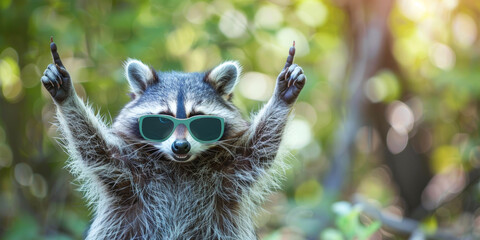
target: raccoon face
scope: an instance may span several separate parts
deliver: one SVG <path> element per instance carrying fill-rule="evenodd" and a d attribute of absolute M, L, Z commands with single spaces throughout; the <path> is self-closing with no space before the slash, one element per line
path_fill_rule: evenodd
<path fill-rule="evenodd" d="M 232 140 L 248 127 L 248 123 L 242 119 L 241 113 L 231 102 L 232 92 L 238 80 L 240 73 L 240 68 L 237 62 L 226 62 L 207 72 L 199 73 L 165 72 L 158 72 L 137 60 L 128 60 L 125 66 L 126 75 L 131 88 L 132 101 L 125 106 L 115 121 L 113 127 L 122 136 L 132 141 L 147 144 L 147 149 L 154 152 L 153 156 L 164 157 L 175 162 L 187 162 L 192 161 L 202 154 L 215 154 L 215 149 L 229 148 L 228 142 Z M 168 139 L 161 142 L 157 142 L 145 140 L 140 133 L 138 120 L 142 115 L 167 115 L 179 119 L 185 119 L 200 115 L 209 115 L 224 118 L 224 133 L 219 141 L 211 143 L 202 143 L 195 140 L 185 125 L 179 124 Z M 221 144 L 223 148 L 212 148 Z"/>

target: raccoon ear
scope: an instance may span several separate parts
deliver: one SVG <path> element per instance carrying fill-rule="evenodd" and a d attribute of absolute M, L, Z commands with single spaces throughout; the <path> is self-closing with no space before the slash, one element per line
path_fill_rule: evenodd
<path fill-rule="evenodd" d="M 241 73 L 241 67 L 238 62 L 234 61 L 228 61 L 219 65 L 209 72 L 206 81 L 210 84 L 222 95 L 228 95 L 233 92 L 233 90 L 238 80 Z"/>
<path fill-rule="evenodd" d="M 141 95 L 146 89 L 149 85 L 157 81 L 158 81 L 157 76 L 154 69 L 146 65 L 138 60 L 133 59 L 129 59 L 124 63 L 125 69 L 125 74 L 130 85 L 132 93 L 136 95 Z"/>

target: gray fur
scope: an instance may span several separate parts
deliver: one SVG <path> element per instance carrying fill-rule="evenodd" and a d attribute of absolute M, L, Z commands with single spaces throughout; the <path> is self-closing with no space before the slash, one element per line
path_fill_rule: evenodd
<path fill-rule="evenodd" d="M 239 110 L 222 95 L 231 93 L 240 73 L 239 64 L 227 63 L 226 71 L 214 71 L 202 73 L 158 72 L 149 77 L 146 66 L 130 60 L 126 65 L 126 73 L 136 97 L 123 108 L 111 127 L 107 126 L 102 119 L 74 93 L 61 103 L 57 103 L 57 115 L 67 150 L 70 156 L 69 167 L 73 174 L 77 176 L 88 201 L 94 212 L 94 220 L 86 239 L 257 239 L 254 229 L 254 217 L 258 210 L 259 205 L 270 192 L 277 187 L 285 166 L 278 153 L 284 128 L 292 107 L 281 100 L 277 94 L 252 118 L 252 122 L 243 119 Z M 224 117 L 226 125 L 224 137 L 218 142 L 207 145 L 198 145 L 198 151 L 189 162 L 181 163 L 173 161 L 163 146 L 143 140 L 138 131 L 138 118 L 144 114 L 176 113 L 172 106 L 180 89 L 184 92 L 187 115 L 199 112 Z M 212 82 L 212 72 L 216 74 L 214 79 L 227 75 L 234 79 L 219 90 L 217 82 Z"/>

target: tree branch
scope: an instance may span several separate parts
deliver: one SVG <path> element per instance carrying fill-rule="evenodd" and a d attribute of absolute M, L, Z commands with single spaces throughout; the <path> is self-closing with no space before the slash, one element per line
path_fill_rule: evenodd
<path fill-rule="evenodd" d="M 352 202 L 355 204 L 359 204 L 362 208 L 363 213 L 373 219 L 377 220 L 381 222 L 383 227 L 392 231 L 398 234 L 401 234 L 407 236 L 411 236 L 415 235 L 420 237 L 423 234 L 427 239 L 444 240 L 451 240 L 458 239 L 451 231 L 442 229 L 437 229 L 434 233 L 430 234 L 425 233 L 421 228 L 421 222 L 409 218 L 405 218 L 381 210 L 369 203 L 367 199 L 357 194 L 353 197 Z"/>

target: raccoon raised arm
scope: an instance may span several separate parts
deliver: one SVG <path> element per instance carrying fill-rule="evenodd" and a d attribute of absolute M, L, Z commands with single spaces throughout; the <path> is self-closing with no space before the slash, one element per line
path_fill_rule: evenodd
<path fill-rule="evenodd" d="M 57 108 L 57 118 L 60 124 L 59 128 L 63 135 L 64 140 L 71 159 L 71 170 L 82 178 L 89 178 L 85 175 L 91 175 L 92 173 L 105 181 L 112 178 L 115 172 L 122 166 L 122 161 L 115 156 L 125 156 L 125 143 L 120 139 L 111 133 L 110 130 L 77 95 L 74 88 L 69 74 L 63 64 L 57 51 L 57 47 L 52 38 L 50 47 L 53 59 L 53 63 L 49 64 L 41 78 L 41 82 L 51 95 Z"/>
<path fill-rule="evenodd" d="M 293 59 L 295 54 L 295 42 L 289 50 L 289 54 L 284 68 L 278 76 L 273 96 L 269 101 L 256 115 L 253 119 L 252 124 L 247 132 L 247 142 L 246 155 L 252 156 L 254 160 L 261 164 L 266 164 L 266 168 L 276 157 L 283 133 L 288 117 L 293 105 L 306 82 L 306 78 L 301 67 L 293 63 Z"/>

